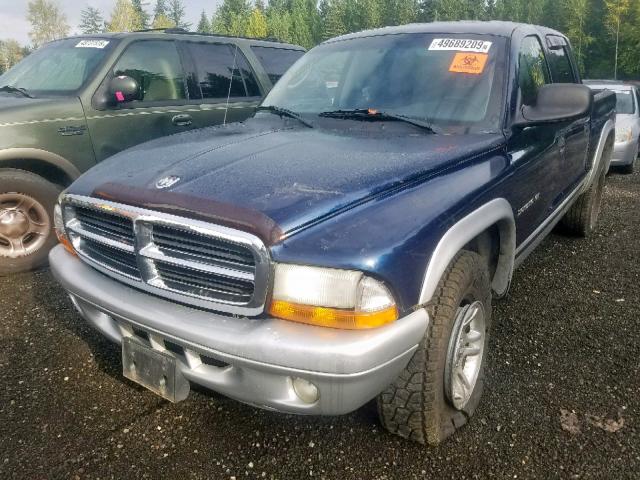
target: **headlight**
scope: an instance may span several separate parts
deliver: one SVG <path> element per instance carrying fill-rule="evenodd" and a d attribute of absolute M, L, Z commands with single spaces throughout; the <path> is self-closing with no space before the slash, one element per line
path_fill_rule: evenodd
<path fill-rule="evenodd" d="M 395 301 L 389 290 L 383 283 L 356 271 L 294 265 L 288 264 L 276 264 L 275 271 L 273 298 L 269 312 L 276 317 L 298 322 L 328 327 L 346 329 L 365 329 L 378 327 L 397 320 L 398 313 Z"/>
<path fill-rule="evenodd" d="M 617 143 L 628 142 L 632 140 L 632 132 L 631 128 L 627 127 L 622 127 L 624 128 L 617 128 L 616 130 L 615 141 Z"/>
<path fill-rule="evenodd" d="M 54 225 L 56 234 L 59 241 L 65 248 L 70 254 L 77 255 L 66 233 L 62 211 L 59 201 L 54 208 Z"/>

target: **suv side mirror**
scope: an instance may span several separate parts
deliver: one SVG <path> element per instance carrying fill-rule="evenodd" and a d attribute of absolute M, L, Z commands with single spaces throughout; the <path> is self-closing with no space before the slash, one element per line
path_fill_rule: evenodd
<path fill-rule="evenodd" d="M 590 88 L 584 85 L 578 84 L 548 84 L 543 86 L 539 89 L 535 106 L 523 106 L 521 114 L 521 119 L 516 121 L 514 126 L 518 127 L 522 127 L 555 123 L 572 120 L 588 114 L 592 108 L 593 98 L 593 94 Z"/>
<path fill-rule="evenodd" d="M 114 101 L 117 103 L 129 102 L 140 98 L 139 90 L 139 84 L 134 78 L 127 76 L 118 76 L 111 79 L 109 83 L 109 93 Z"/>

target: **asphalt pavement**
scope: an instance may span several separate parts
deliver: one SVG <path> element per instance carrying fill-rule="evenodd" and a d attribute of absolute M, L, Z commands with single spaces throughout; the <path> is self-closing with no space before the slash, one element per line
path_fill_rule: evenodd
<path fill-rule="evenodd" d="M 438 448 L 427 448 L 387 434 L 379 424 L 372 403 L 343 418 L 298 417 L 259 410 L 208 391 L 193 391 L 187 400 L 174 406 L 121 377 L 120 350 L 86 325 L 47 270 L 0 279 L 0 479 L 79 478 L 266 479 L 449 479 L 513 478 L 640 479 L 640 175 L 609 175 L 601 224 L 597 234 L 586 240 L 552 234 L 516 273 L 509 298 L 496 304 L 485 395 L 473 420 L 455 436 Z"/>

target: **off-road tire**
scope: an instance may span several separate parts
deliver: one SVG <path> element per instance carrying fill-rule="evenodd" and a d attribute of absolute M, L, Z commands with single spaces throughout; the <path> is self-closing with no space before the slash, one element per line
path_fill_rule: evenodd
<path fill-rule="evenodd" d="M 491 291 L 488 268 L 483 258 L 474 252 L 462 251 L 456 257 L 443 275 L 433 299 L 426 307 L 430 317 L 428 329 L 408 365 L 395 381 L 377 397 L 378 412 L 382 425 L 390 432 L 417 442 L 436 446 L 468 422 L 478 406 L 484 387 L 484 372 L 488 349 L 488 332 L 491 321 Z M 486 327 L 483 361 L 479 375 L 469 402 L 462 410 L 455 409 L 447 399 L 444 374 L 449 344 L 458 308 L 466 302 L 481 301 L 485 309 Z"/>
<path fill-rule="evenodd" d="M 51 227 L 49 234 L 44 245 L 31 255 L 18 258 L 11 258 L 0 255 L 0 276 L 6 276 L 11 274 L 33 270 L 46 265 L 49 251 L 57 242 L 56 236 L 53 229 L 53 210 L 58 197 L 63 188 L 48 181 L 36 174 L 20 169 L 5 168 L 0 170 L 0 194 L 7 193 L 18 193 L 30 196 L 39 202 L 46 210 L 49 216 Z"/>
<path fill-rule="evenodd" d="M 568 233 L 582 237 L 588 237 L 597 227 L 602 204 L 606 173 L 602 171 L 587 191 L 581 194 L 564 216 L 561 221 L 561 225 Z"/>

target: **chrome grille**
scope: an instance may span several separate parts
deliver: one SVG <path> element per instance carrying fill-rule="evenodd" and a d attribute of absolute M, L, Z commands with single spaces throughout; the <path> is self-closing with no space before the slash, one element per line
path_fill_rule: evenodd
<path fill-rule="evenodd" d="M 170 299 L 208 309 L 246 315 L 257 315 L 264 309 L 270 269 L 268 253 L 263 243 L 253 235 L 221 226 L 85 197 L 66 195 L 63 201 L 63 213 L 66 229 L 72 243 L 82 259 L 104 273 L 133 286 Z"/>

